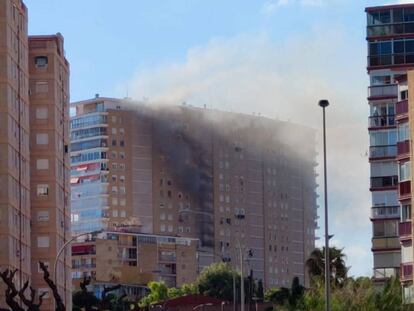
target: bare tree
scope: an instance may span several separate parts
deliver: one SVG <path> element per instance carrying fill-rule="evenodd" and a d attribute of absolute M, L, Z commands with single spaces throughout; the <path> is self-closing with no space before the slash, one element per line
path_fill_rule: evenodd
<path fill-rule="evenodd" d="M 58 311 L 65 311 L 66 309 L 61 297 L 58 292 L 58 290 L 56 284 L 51 280 L 50 275 L 50 274 L 47 267 L 43 262 L 39 261 L 39 265 L 41 269 L 43 272 L 43 278 L 44 280 L 52 291 L 54 299 L 55 299 L 56 306 L 55 310 Z"/>

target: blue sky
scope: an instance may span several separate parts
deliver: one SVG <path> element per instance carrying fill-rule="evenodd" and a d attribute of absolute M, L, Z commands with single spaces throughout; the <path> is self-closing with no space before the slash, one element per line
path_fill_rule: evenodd
<path fill-rule="evenodd" d="M 352 275 L 371 275 L 372 257 L 370 251 L 371 228 L 369 218 L 370 196 L 369 192 L 368 161 L 365 155 L 368 149 L 366 88 L 368 81 L 366 73 L 365 7 L 385 4 L 393 1 L 331 0 L 164 0 L 74 0 L 70 1 L 48 0 L 25 0 L 29 10 L 29 34 L 48 34 L 61 32 L 65 38 L 66 55 L 71 65 L 71 101 L 87 99 L 98 93 L 104 96 L 146 98 L 177 103 L 184 101 L 192 104 L 248 113 L 259 112 L 268 116 L 300 123 L 319 129 L 321 120 L 316 103 L 322 97 L 329 98 L 332 104 L 328 111 L 328 164 L 330 219 L 331 233 L 335 234 L 333 244 L 345 248 Z"/>

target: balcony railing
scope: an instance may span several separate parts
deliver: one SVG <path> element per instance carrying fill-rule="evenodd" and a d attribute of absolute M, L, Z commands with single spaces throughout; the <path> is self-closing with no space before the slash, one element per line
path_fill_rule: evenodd
<path fill-rule="evenodd" d="M 409 140 L 404 140 L 406 141 L 397 142 L 397 154 L 398 156 L 402 155 L 407 154 L 410 152 L 410 145 Z"/>
<path fill-rule="evenodd" d="M 381 127 L 394 126 L 396 125 L 395 120 L 395 115 L 383 115 L 379 116 L 370 116 L 369 119 L 369 126 L 370 128 Z"/>
<path fill-rule="evenodd" d="M 398 185 L 398 176 L 382 176 L 380 177 L 372 177 L 371 180 L 371 188 L 374 189 L 378 188 L 395 187 Z"/>
<path fill-rule="evenodd" d="M 400 279 L 401 281 L 405 281 L 412 280 L 413 278 L 413 263 L 409 262 L 411 263 L 402 263 L 400 266 Z"/>
<path fill-rule="evenodd" d="M 371 146 L 370 149 L 370 153 L 369 157 L 372 159 L 378 158 L 395 157 L 397 154 L 397 146 L 395 145 L 384 145 L 382 146 Z"/>
<path fill-rule="evenodd" d="M 396 107 L 396 114 L 399 115 L 408 113 L 408 100 L 405 100 L 397 102 Z"/>
<path fill-rule="evenodd" d="M 368 98 L 373 98 L 392 97 L 397 97 L 398 95 L 398 89 L 397 84 L 389 84 L 387 85 L 380 85 L 372 86 L 368 87 Z"/>
<path fill-rule="evenodd" d="M 384 206 L 382 207 L 373 207 L 371 210 L 371 218 L 374 219 L 394 218 L 398 218 L 400 215 L 399 206 Z"/>
<path fill-rule="evenodd" d="M 414 63 L 414 53 L 401 53 L 397 54 L 390 54 L 374 55 L 368 56 L 368 65 L 369 67 L 380 66 L 401 65 Z"/>
<path fill-rule="evenodd" d="M 399 225 L 399 234 L 400 238 L 403 237 L 411 237 L 412 229 L 412 225 L 410 221 L 406 222 L 400 222 Z"/>
<path fill-rule="evenodd" d="M 397 276 L 398 274 L 398 269 L 392 268 L 374 268 L 374 278 L 377 279 L 383 279 Z"/>
<path fill-rule="evenodd" d="M 373 238 L 372 241 L 372 250 L 376 250 L 393 249 L 400 248 L 400 242 L 398 237 L 394 237 L 388 238 L 389 237 L 385 237 L 381 238 Z"/>
<path fill-rule="evenodd" d="M 407 180 L 409 181 L 404 181 L 399 183 L 399 193 L 400 197 L 402 197 L 407 196 L 411 194 L 411 181 Z"/>

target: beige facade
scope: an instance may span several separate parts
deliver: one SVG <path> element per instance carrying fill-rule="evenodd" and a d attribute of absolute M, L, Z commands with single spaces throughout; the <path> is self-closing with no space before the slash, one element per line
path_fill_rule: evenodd
<path fill-rule="evenodd" d="M 43 279 L 38 267 L 38 261 L 47 262 L 52 270 L 54 261 L 59 250 L 70 235 L 69 164 L 69 155 L 68 151 L 69 141 L 69 65 L 64 56 L 63 43 L 63 37 L 59 34 L 51 36 L 29 36 L 29 78 L 30 100 L 30 158 L 31 207 L 32 283 L 35 288 L 50 292 L 44 303 L 44 308 L 54 309 L 53 305 L 54 301 L 51 293 Z M 71 302 L 70 250 L 68 249 L 61 257 L 57 267 L 58 284 L 61 295 L 66 298 L 66 304 Z"/>
<path fill-rule="evenodd" d="M 69 235 L 70 225 L 68 195 L 69 191 L 68 176 L 68 155 L 65 151 L 68 145 L 68 87 L 69 73 L 68 64 L 64 57 L 63 46 L 63 39 L 61 35 L 27 37 L 27 9 L 21 0 L 5 0 L 0 3 L 0 152 L 0 250 L 0 270 L 7 268 L 18 269 L 16 280 L 17 288 L 28 279 L 38 293 L 48 291 L 41 310 L 54 310 L 54 304 L 50 290 L 44 282 L 38 267 L 38 261 L 42 260 L 51 266 L 59 248 Z M 71 308 L 71 291 L 69 267 L 71 254 L 67 251 L 59 268 L 58 284 L 67 306 Z M 0 306 L 4 301 L 4 291 L 0 283 Z M 64 270 L 62 262 L 67 262 Z M 62 293 L 66 288 L 66 296 Z M 66 282 L 63 281 L 66 274 Z"/>
<path fill-rule="evenodd" d="M 0 268 L 19 269 L 15 280 L 18 286 L 22 285 L 31 276 L 30 223 L 30 172 L 29 165 L 30 161 L 29 146 L 29 100 L 28 95 L 29 91 L 28 80 L 29 75 L 27 58 L 28 50 L 27 23 L 27 9 L 21 1 L 15 0 L 5 0 L 0 3 L 0 129 L 0 247 Z M 0 283 L 0 307 L 4 301 L 4 295 L 3 284 Z"/>
<path fill-rule="evenodd" d="M 165 236 L 144 234 L 128 232 L 115 231 L 113 232 L 105 232 L 104 235 L 92 240 L 74 244 L 72 248 L 72 273 L 73 283 L 76 288 L 85 275 L 92 278 L 95 291 L 99 293 L 105 285 L 114 284 L 123 284 L 123 289 L 132 298 L 139 298 L 145 290 L 145 286 L 152 280 L 164 281 L 171 286 L 180 286 L 195 280 L 198 265 L 197 258 L 197 240 L 172 236 Z"/>
<path fill-rule="evenodd" d="M 263 281 L 266 288 L 278 286 L 288 286 L 294 276 L 298 276 L 303 283 L 307 283 L 304 263 L 308 255 L 314 248 L 316 221 L 315 145 L 313 132 L 298 125 L 260 117 L 184 106 L 155 107 L 131 101 L 97 97 L 93 99 L 71 104 L 76 110 L 76 116 L 72 118 L 71 164 L 73 181 L 72 186 L 72 224 L 75 232 L 85 232 L 102 228 L 109 230 L 136 230 L 141 233 L 193 238 L 200 240 L 198 270 L 215 261 L 225 260 L 235 267 L 239 267 L 241 246 L 245 275 L 251 270 L 255 279 Z M 102 191 L 102 205 L 92 208 L 88 203 L 88 195 Z M 87 184 L 77 177 L 80 173 L 87 179 Z M 101 211 L 93 214 L 92 209 Z M 105 167 L 96 172 L 97 167 Z"/>

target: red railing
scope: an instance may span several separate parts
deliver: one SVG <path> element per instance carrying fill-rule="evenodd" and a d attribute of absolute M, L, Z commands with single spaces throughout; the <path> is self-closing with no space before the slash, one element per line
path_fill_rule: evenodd
<path fill-rule="evenodd" d="M 398 142 L 397 143 L 397 155 L 399 155 L 406 154 L 410 152 L 410 147 L 409 140 L 404 140 L 406 141 Z"/>
<path fill-rule="evenodd" d="M 411 181 L 404 181 L 399 183 L 399 193 L 400 197 L 406 196 L 411 194 Z"/>
<path fill-rule="evenodd" d="M 403 100 L 405 101 L 401 101 L 396 104 L 396 112 L 397 116 L 399 114 L 404 114 L 408 113 L 408 100 Z"/>
<path fill-rule="evenodd" d="M 413 278 L 413 265 L 410 261 L 410 263 L 402 263 L 400 266 L 400 279 L 403 281 L 412 280 Z"/>
<path fill-rule="evenodd" d="M 406 222 L 403 222 L 399 223 L 399 236 L 402 237 L 407 236 L 411 236 L 412 230 L 412 225 L 410 221 Z"/>

